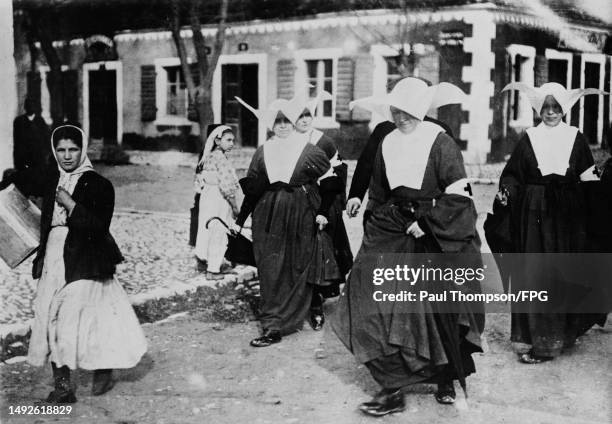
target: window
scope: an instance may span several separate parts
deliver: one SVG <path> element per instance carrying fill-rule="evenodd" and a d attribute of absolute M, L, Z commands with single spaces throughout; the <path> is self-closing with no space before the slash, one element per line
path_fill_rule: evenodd
<path fill-rule="evenodd" d="M 180 66 L 169 66 L 164 68 L 167 74 L 167 84 L 166 111 L 166 115 L 183 117 L 187 116 L 188 104 L 188 94 L 184 77 Z"/>
<path fill-rule="evenodd" d="M 158 58 L 154 60 L 155 70 L 155 107 L 157 112 L 155 116 L 154 124 L 165 126 L 192 126 L 195 124 L 188 119 L 189 109 L 189 96 L 180 60 L 177 56 L 170 58 Z M 193 71 L 195 64 L 191 63 L 189 64 L 195 84 L 199 84 L 198 76 Z"/>
<path fill-rule="evenodd" d="M 397 82 L 399 80 L 403 78 L 400 70 L 400 66 L 401 56 L 395 56 L 393 57 L 386 57 L 384 58 L 386 62 L 387 68 L 387 73 L 386 88 L 387 92 L 390 92 Z"/>
<path fill-rule="evenodd" d="M 533 87 L 534 83 L 535 48 L 530 46 L 516 45 L 512 45 L 508 47 L 510 71 L 510 82 L 523 82 Z M 509 95 L 509 112 L 508 121 L 511 126 L 522 127 L 529 127 L 533 125 L 534 114 L 530 103 L 526 95 L 516 90 L 512 90 Z"/>
<path fill-rule="evenodd" d="M 310 99 L 314 99 L 319 91 L 325 90 L 334 96 L 333 83 L 333 59 L 321 59 L 319 60 L 306 60 L 307 79 L 308 95 Z M 325 100 L 317 106 L 316 117 L 325 118 L 333 118 L 333 100 Z"/>

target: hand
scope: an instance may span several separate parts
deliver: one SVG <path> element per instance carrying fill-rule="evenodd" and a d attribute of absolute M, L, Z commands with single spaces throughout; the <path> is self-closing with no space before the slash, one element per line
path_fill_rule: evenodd
<path fill-rule="evenodd" d="M 328 220 L 325 216 L 321 215 L 317 215 L 315 220 L 319 227 L 319 230 L 323 230 L 326 225 L 328 224 Z"/>
<path fill-rule="evenodd" d="M 17 170 L 12 168 L 7 168 L 3 173 L 3 177 L 2 175 L 3 180 L 7 180 L 17 173 Z"/>
<path fill-rule="evenodd" d="M 229 230 L 232 234 L 236 234 L 240 232 L 242 229 L 243 228 L 236 223 L 237 222 L 233 222 L 229 224 Z"/>
<path fill-rule="evenodd" d="M 508 195 L 507 190 L 503 189 L 502 189 L 496 194 L 496 198 L 502 206 L 507 206 L 508 202 Z"/>
<path fill-rule="evenodd" d="M 70 213 L 76 204 L 74 200 L 72 198 L 68 191 L 67 191 L 62 187 L 58 187 L 57 191 L 56 192 L 56 201 L 62 206 Z"/>
<path fill-rule="evenodd" d="M 425 234 L 420 227 L 416 221 L 410 225 L 406 231 L 407 235 L 411 235 L 417 239 L 421 237 Z"/>
<path fill-rule="evenodd" d="M 4 171 L 2 176 L 2 180 L 0 182 L 0 191 L 3 190 L 13 183 L 13 179 L 12 177 L 18 172 L 14 169 L 10 169 L 10 168 Z"/>
<path fill-rule="evenodd" d="M 358 214 L 361 204 L 361 203 L 360 199 L 356 198 L 352 198 L 347 201 L 346 209 L 349 216 L 350 217 L 354 217 Z"/>

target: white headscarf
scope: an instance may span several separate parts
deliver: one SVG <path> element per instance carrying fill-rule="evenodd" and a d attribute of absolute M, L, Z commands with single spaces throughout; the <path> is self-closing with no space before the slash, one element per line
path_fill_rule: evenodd
<path fill-rule="evenodd" d="M 558 102 L 562 109 L 564 115 L 568 113 L 576 102 L 583 96 L 593 94 L 604 95 L 609 93 L 593 88 L 579 89 L 567 89 L 560 84 L 553 82 L 544 84 L 537 88 L 521 82 L 514 82 L 505 86 L 502 91 L 511 90 L 518 90 L 524 93 L 527 97 L 530 103 L 537 114 L 541 113 L 542 106 L 547 96 L 550 95 Z"/>
<path fill-rule="evenodd" d="M 207 138 L 204 147 L 202 157 L 197 165 L 203 164 L 207 158 L 210 154 L 215 144 L 215 141 L 219 136 L 220 138 L 225 131 L 232 131 L 233 134 L 233 129 L 226 125 L 220 125 L 213 129 Z"/>
<path fill-rule="evenodd" d="M 466 94 L 459 88 L 452 84 L 444 82 L 436 85 L 428 86 L 427 83 L 420 79 L 411 77 L 407 77 L 399 81 L 389 94 L 373 96 L 355 100 L 349 103 L 351 110 L 354 106 L 358 106 L 370 111 L 376 113 L 386 120 L 393 122 L 390 107 L 392 106 L 405 112 L 422 121 L 428 112 L 444 105 L 457 103 L 461 103 L 466 100 Z"/>
<path fill-rule="evenodd" d="M 88 171 L 93 170 L 93 166 L 87 155 L 88 141 L 83 131 L 79 128 L 73 125 L 63 125 L 56 128 L 51 135 L 51 146 L 54 157 L 57 163 L 60 175 L 58 183 L 58 187 L 62 187 L 72 195 L 78 181 L 83 174 Z M 71 128 L 76 130 L 81 134 L 82 142 L 82 151 L 80 161 L 78 167 L 74 170 L 70 172 L 66 172 L 61 166 L 58 159 L 55 151 L 55 147 L 53 142 L 56 132 L 63 128 Z M 65 225 L 67 221 L 67 210 L 56 201 L 54 205 L 52 224 L 54 226 Z"/>

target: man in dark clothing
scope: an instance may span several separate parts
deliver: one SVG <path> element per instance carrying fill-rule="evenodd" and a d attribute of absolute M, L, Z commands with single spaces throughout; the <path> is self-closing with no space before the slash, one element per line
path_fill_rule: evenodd
<path fill-rule="evenodd" d="M 14 167 L 17 171 L 21 171 L 29 169 L 40 170 L 41 173 L 48 167 L 51 152 L 49 128 L 40 114 L 40 108 L 34 100 L 27 97 L 24 104 L 25 114 L 18 116 L 14 121 L 13 125 L 14 145 L 13 149 Z M 25 195 L 31 195 L 31 189 L 26 185 L 19 184 L 18 187 Z"/>
<path fill-rule="evenodd" d="M 375 127 L 368 140 L 358 160 L 349 191 L 346 209 L 350 217 L 356 216 L 366 193 L 368 189 L 376 155 L 380 144 L 389 133 L 396 129 L 395 124 L 389 121 L 383 121 Z M 442 127 L 449 136 L 453 138 L 452 130 L 444 123 L 436 119 L 425 116 L 424 121 L 432 122 Z M 365 210 L 363 220 L 364 226 L 372 211 Z"/>

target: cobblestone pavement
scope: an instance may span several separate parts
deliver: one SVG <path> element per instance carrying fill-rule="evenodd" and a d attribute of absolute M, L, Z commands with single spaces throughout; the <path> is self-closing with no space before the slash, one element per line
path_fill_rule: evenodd
<path fill-rule="evenodd" d="M 111 229 L 127 261 L 118 266 L 117 277 L 131 296 L 142 294 L 180 282 L 184 282 L 197 277 L 191 248 L 187 244 L 189 222 L 188 211 L 193 201 L 193 192 L 191 187 L 192 169 L 188 167 L 122 166 L 118 167 L 96 166 L 97 170 L 111 180 L 115 187 L 117 208 Z M 0 269 L 0 302 L 3 306 L 0 312 L 0 325 L 25 322 L 32 317 L 32 305 L 35 283 L 30 276 L 31 258 L 12 271 Z M 476 185 L 475 190 L 475 201 L 479 216 L 479 229 L 482 223 L 496 189 L 496 185 Z M 354 254 L 359 250 L 362 234 L 361 215 L 352 219 L 344 218 Z M 355 163 L 350 163 L 351 175 Z M 158 211 L 154 213 L 141 213 L 144 211 Z M 487 247 L 483 245 L 483 251 L 487 251 Z"/>
<path fill-rule="evenodd" d="M 185 219 L 163 215 L 117 212 L 113 220 L 111 231 L 122 251 L 125 261 L 118 266 L 116 277 L 131 296 L 169 285 L 176 281 L 185 281 L 198 277 L 191 247 L 187 245 L 188 229 L 189 222 Z M 0 287 L 0 301 L 3 305 L 0 315 L 0 324 L 23 322 L 33 316 L 32 305 L 36 284 L 30 276 L 32 259 L 31 258 L 12 271 L 0 270 L 0 279 L 4 282 Z"/>

